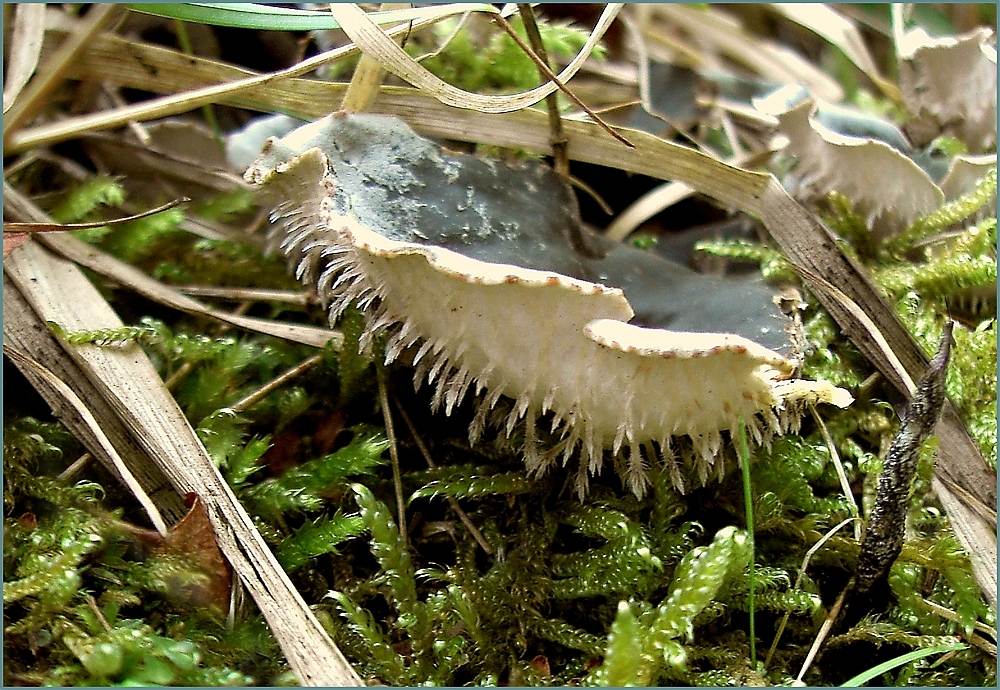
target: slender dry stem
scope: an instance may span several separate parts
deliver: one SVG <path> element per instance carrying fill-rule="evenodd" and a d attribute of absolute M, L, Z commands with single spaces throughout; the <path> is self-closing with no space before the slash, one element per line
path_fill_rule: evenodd
<path fill-rule="evenodd" d="M 843 494 L 849 503 L 853 517 L 860 518 L 860 512 L 848 478 L 835 444 L 824 422 L 813 404 L 809 404 L 809 409 L 820 430 L 822 436 L 829 452 L 839 480 Z M 862 532 L 862 526 L 860 520 L 854 522 L 854 538 L 860 541 Z"/>
<path fill-rule="evenodd" d="M 408 535 L 405 508 L 405 501 L 401 478 L 401 473 L 398 455 L 398 446 L 394 428 L 385 379 L 385 369 L 381 366 L 376 366 L 379 402 L 382 412 L 389 444 L 389 450 L 393 473 L 393 479 L 395 495 L 397 506 L 397 516 L 401 538 L 404 545 L 408 547 L 409 540 Z"/>
<path fill-rule="evenodd" d="M 550 138 L 554 160 L 554 169 L 562 177 L 568 177 L 569 173 L 568 140 L 563 130 L 561 115 L 559 109 L 557 92 L 546 97 L 546 103 L 550 127 Z M 530 43 L 532 48 L 540 59 L 540 63 L 549 64 L 549 60 L 531 4 L 519 3 L 518 8 L 521 17 Z M 545 73 L 539 68 L 540 74 L 545 77 Z"/>
<path fill-rule="evenodd" d="M 510 35 L 512 39 L 532 60 L 541 72 L 592 118 L 594 122 L 607 132 L 615 139 L 632 149 L 636 147 L 626 138 L 617 132 L 584 103 L 557 77 L 543 60 L 521 38 L 509 23 L 501 15 L 492 15 L 493 20 Z"/>
<path fill-rule="evenodd" d="M 310 369 L 321 361 L 323 355 L 315 354 L 304 360 L 294 367 L 277 376 L 229 407 L 235 412 L 242 412 L 253 406 L 269 394 Z"/>
<path fill-rule="evenodd" d="M 448 495 L 447 499 L 452 509 L 477 543 L 487 555 L 493 555 L 494 551 L 485 537 L 468 516 L 454 497 Z M 433 469 L 436 465 L 426 445 L 423 441 L 407 412 L 397 401 L 397 407 L 417 446 L 429 467 Z"/>

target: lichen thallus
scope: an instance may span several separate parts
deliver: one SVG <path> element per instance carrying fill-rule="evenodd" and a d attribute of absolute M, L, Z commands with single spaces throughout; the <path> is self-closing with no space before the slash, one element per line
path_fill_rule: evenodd
<path fill-rule="evenodd" d="M 795 426 L 806 402 L 851 403 L 850 394 L 825 382 L 793 378 L 797 358 L 787 317 L 776 307 L 766 286 L 731 288 L 649 252 L 621 244 L 600 257 L 575 252 L 566 238 L 590 231 L 582 227 L 572 190 L 546 166 L 531 162 L 516 166 L 445 150 L 417 135 L 399 119 L 380 116 L 335 114 L 268 142 L 245 176 L 260 185 L 272 205 L 270 241 L 287 256 L 299 278 L 315 286 L 330 308 L 331 323 L 352 303 L 368 318 L 361 346 L 370 348 L 376 334 L 385 333 L 385 362 L 411 352 L 415 384 L 434 383 L 432 405 L 450 414 L 471 390 L 479 407 L 468 434 L 474 443 L 489 424 L 497 424 L 509 435 L 523 423 L 523 452 L 528 471 L 538 474 L 578 457 L 575 486 L 582 496 L 608 453 L 627 487 L 637 495 L 644 493 L 649 463 L 666 463 L 678 488 L 692 477 L 704 484 L 712 472 L 722 475 L 723 434 L 731 434 L 742 417 L 757 445 Z M 543 417 L 549 426 L 552 443 L 542 444 L 537 424 Z M 503 414 L 496 411 L 502 397 L 512 401 Z"/>

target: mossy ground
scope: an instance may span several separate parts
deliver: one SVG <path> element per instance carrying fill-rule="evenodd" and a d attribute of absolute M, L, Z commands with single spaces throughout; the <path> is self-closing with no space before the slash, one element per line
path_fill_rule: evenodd
<path fill-rule="evenodd" d="M 238 415 L 226 407 L 313 354 L 314 350 L 170 312 L 125 290 L 104 288 L 113 306 L 133 328 L 114 333 L 61 335 L 114 347 L 137 342 L 149 354 L 223 473 L 304 597 L 365 680 L 393 685 L 779 684 L 792 682 L 825 612 L 852 574 L 859 546 L 848 526 L 824 543 L 800 578 L 802 558 L 830 529 L 852 515 L 823 437 L 813 421 L 753 456 L 754 575 L 757 645 L 762 663 L 750 664 L 748 636 L 749 545 L 740 472 L 730 470 L 724 481 L 682 495 L 658 472 L 645 499 L 633 498 L 610 471 L 596 479 L 583 503 L 558 473 L 534 481 L 525 477 L 516 439 L 493 435 L 474 448 L 464 440 L 468 409 L 447 418 L 431 415 L 404 368 L 385 371 L 396 424 L 406 511 L 406 544 L 401 536 L 374 363 L 355 353 L 359 315 L 348 313 L 340 325 L 346 346 L 323 352 L 320 363 Z M 191 595 L 206 578 L 183 557 L 152 548 L 137 527 L 146 523 L 135 501 L 94 461 L 67 480 L 57 476 L 84 451 L 8 366 L 4 437 L 5 685 L 294 684 L 294 680 L 253 602 L 195 605 Z M 929 351 L 948 315 L 959 318 L 948 390 L 987 459 L 996 461 L 995 305 L 978 296 L 995 285 L 996 217 L 964 222 L 965 233 L 929 254 L 909 252 L 914 243 L 980 212 L 995 190 L 995 171 L 975 196 L 917 223 L 896 247 L 871 248 L 848 199 L 832 196 L 819 211 L 875 276 L 903 319 Z M 962 639 L 979 622 L 996 626 L 929 485 L 935 445 L 927 443 L 914 491 L 907 543 L 889 578 L 890 596 L 873 615 L 830 638 L 804 681 L 831 686 L 904 651 Z M 863 512 L 870 501 L 882 453 L 897 426 L 894 405 L 901 403 L 811 299 L 803 317 L 811 352 L 803 374 L 865 392 L 849 410 L 821 410 Z M 84 238 L 167 282 L 296 289 L 281 263 L 250 244 L 195 238 L 179 229 L 180 210 L 111 230 L 85 231 Z M 943 657 L 913 662 L 880 678 L 887 684 L 994 686 L 996 660 L 975 646 Z M 122 202 L 124 193 L 117 181 L 97 176 L 49 198 L 49 212 L 64 222 L 99 217 Z M 702 250 L 758 262 L 766 278 L 789 277 L 782 259 L 768 247 L 715 242 Z M 246 196 L 224 195 L 187 212 L 217 220 L 249 220 L 255 210 Z M 256 302 L 248 313 L 324 325 L 323 309 Z M 410 418 L 437 467 L 429 468 L 399 409 Z M 490 549 L 459 518 L 447 498 L 455 498 Z M 955 621 L 939 616 L 927 601 L 955 612 Z M 481 78 L 511 81 L 502 71 Z M 773 654 L 766 650 L 784 627 Z"/>

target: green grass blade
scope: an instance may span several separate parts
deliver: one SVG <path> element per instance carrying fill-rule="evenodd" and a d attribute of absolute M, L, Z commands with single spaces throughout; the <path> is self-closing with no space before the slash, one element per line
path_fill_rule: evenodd
<path fill-rule="evenodd" d="M 339 28 L 338 24 L 328 12 L 302 10 L 248 3 L 200 3 L 140 4 L 128 4 L 131 10 L 148 14 L 197 23 L 228 27 L 261 30 L 302 31 Z"/>
<path fill-rule="evenodd" d="M 195 23 L 258 30 L 304 31 L 336 29 L 340 26 L 329 12 L 294 9 L 254 3 L 133 3 L 126 6 L 138 12 Z M 489 4 L 468 4 L 420 8 L 368 13 L 371 20 L 378 24 L 390 24 L 418 19 L 428 14 L 438 15 L 469 11 L 498 12 Z"/>
<path fill-rule="evenodd" d="M 751 479 L 750 474 L 750 453 L 744 420 L 740 418 L 737 428 L 737 452 L 742 470 L 742 479 L 745 505 L 746 525 L 750 545 L 749 584 L 747 598 L 748 608 L 750 657 L 752 666 L 756 668 L 755 611 L 755 546 L 753 512 Z"/>
<path fill-rule="evenodd" d="M 859 687 L 881 674 L 914 661 L 936 654 L 966 649 L 967 645 L 960 643 L 950 643 L 915 650 L 889 660 L 857 675 L 844 683 L 839 687 Z"/>

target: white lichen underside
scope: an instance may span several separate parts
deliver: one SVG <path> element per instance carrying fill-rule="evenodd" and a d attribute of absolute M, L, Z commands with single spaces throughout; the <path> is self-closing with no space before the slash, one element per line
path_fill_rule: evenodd
<path fill-rule="evenodd" d="M 944 201 L 943 193 L 925 172 L 913 161 L 887 144 L 877 139 L 845 135 L 832 130 L 813 118 L 818 104 L 810 98 L 790 107 L 783 103 L 787 93 L 794 92 L 796 87 L 790 87 L 754 102 L 758 109 L 779 119 L 779 129 L 789 140 L 787 151 L 797 159 L 797 174 L 801 176 L 803 184 L 822 194 L 837 190 L 856 202 L 871 228 L 884 234 L 895 228 L 904 228 L 917 218 L 938 208 Z"/>
<path fill-rule="evenodd" d="M 529 470 L 537 474 L 580 453 L 576 488 L 584 494 L 588 476 L 601 470 L 605 448 L 610 450 L 629 488 L 639 496 L 644 491 L 648 461 L 666 461 L 676 485 L 683 484 L 676 460 L 692 461 L 703 484 L 722 444 L 722 434 L 744 419 L 758 444 L 798 420 L 797 406 L 804 399 L 848 405 L 850 395 L 825 383 L 785 380 L 793 365 L 778 354 L 737 335 L 674 332 L 628 325 L 633 313 L 622 291 L 556 274 L 471 259 L 446 249 L 390 240 L 333 208 L 324 154 L 313 148 L 286 164 L 253 166 L 246 177 L 265 184 L 278 204 L 272 215 L 282 250 L 297 263 L 299 277 L 315 285 L 331 307 L 331 322 L 352 302 L 369 317 L 363 345 L 387 329 L 386 362 L 413 347 L 414 382 L 434 385 L 432 404 L 449 414 L 472 390 L 479 408 L 469 433 L 473 442 L 480 436 L 501 396 L 515 401 L 503 424 L 508 437 L 518 424 L 524 424 L 524 456 Z M 554 448 L 543 448 L 537 439 L 536 423 L 544 417 L 559 440 Z"/>

